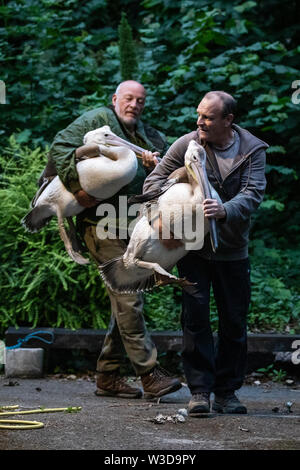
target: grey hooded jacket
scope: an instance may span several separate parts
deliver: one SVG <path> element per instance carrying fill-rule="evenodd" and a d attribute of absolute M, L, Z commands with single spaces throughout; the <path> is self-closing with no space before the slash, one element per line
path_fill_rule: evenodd
<path fill-rule="evenodd" d="M 248 248 L 251 214 L 257 209 L 263 198 L 266 185 L 265 172 L 266 149 L 269 145 L 242 128 L 233 123 L 232 128 L 239 134 L 240 142 L 239 151 L 235 158 L 231 170 L 222 171 L 223 179 L 219 167 L 222 163 L 221 159 L 216 158 L 214 153 L 207 143 L 201 141 L 197 130 L 181 137 L 173 143 L 160 163 L 146 179 L 143 188 L 144 192 L 161 187 L 170 174 L 177 168 L 184 166 L 184 156 L 190 141 L 194 140 L 203 145 L 207 153 L 206 169 L 209 181 L 221 198 L 226 212 L 226 218 L 217 221 L 219 242 L 217 253 L 213 253 L 210 242 L 210 237 L 206 236 L 203 248 L 196 253 L 201 256 L 209 259 L 222 260 L 234 260 L 243 259 L 248 256 Z"/>

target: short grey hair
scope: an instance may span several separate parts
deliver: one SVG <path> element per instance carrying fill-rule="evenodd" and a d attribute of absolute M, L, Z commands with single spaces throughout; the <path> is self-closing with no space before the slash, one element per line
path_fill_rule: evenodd
<path fill-rule="evenodd" d="M 144 87 L 141 83 L 134 80 L 126 80 L 122 82 L 117 86 L 117 87 L 114 94 L 116 94 L 116 96 L 119 92 L 121 87 L 126 83 L 135 83 L 140 85 L 144 88 L 145 92 L 146 95 L 146 91 Z"/>
<path fill-rule="evenodd" d="M 230 114 L 236 115 L 237 106 L 237 102 L 231 95 L 226 92 L 222 91 L 211 91 L 207 93 L 206 93 L 204 97 L 205 98 L 210 99 L 214 97 L 214 96 L 218 96 L 222 101 L 223 105 L 223 114 L 222 112 L 223 117 L 225 117 Z"/>

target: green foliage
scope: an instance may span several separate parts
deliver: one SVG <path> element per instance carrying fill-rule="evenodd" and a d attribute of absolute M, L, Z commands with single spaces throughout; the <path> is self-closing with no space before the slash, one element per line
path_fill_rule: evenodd
<path fill-rule="evenodd" d="M 182 293 L 180 288 L 172 285 L 168 285 L 161 288 L 158 288 L 145 294 L 145 299 L 144 312 L 146 323 L 150 330 L 180 330 L 181 305 L 182 303 L 181 297 Z M 178 275 L 177 268 L 175 267 L 172 272 L 174 275 Z"/>
<path fill-rule="evenodd" d="M 196 108 L 204 93 L 213 89 L 223 89 L 238 98 L 239 108 L 236 121 L 270 144 L 267 154 L 267 191 L 264 202 L 253 216 L 251 254 L 253 287 L 249 329 L 296 331 L 299 318 L 299 234 L 300 219 L 298 182 L 299 174 L 299 105 L 292 101 L 292 83 L 300 77 L 298 62 L 299 50 L 298 42 L 299 26 L 296 22 L 296 0 L 233 1 L 208 0 L 119 0 L 112 2 L 101 0 L 85 2 L 44 0 L 9 0 L 0 4 L 0 79 L 6 82 L 7 105 L 0 105 L 1 180 L 1 202 L 4 209 L 0 225 L 1 261 L 1 327 L 18 324 L 76 327 L 103 327 L 107 324 L 109 303 L 95 267 L 78 267 L 65 255 L 54 221 L 40 233 L 31 235 L 24 232 L 20 223 L 36 190 L 35 182 L 45 162 L 45 150 L 57 132 L 86 110 L 108 103 L 118 83 L 133 74 L 134 62 L 129 66 L 130 57 L 136 56 L 138 63 L 135 76 L 148 89 L 145 116 L 153 125 L 165 132 L 170 142 L 196 128 Z M 180 328 L 180 291 L 172 286 L 146 294 L 145 311 L 150 328 Z M 122 52 L 122 72 L 120 66 L 120 47 L 128 40 L 121 38 L 121 28 L 133 43 Z M 217 327 L 216 309 L 212 299 L 212 324 Z"/>
<path fill-rule="evenodd" d="M 0 19 L 0 38 L 1 52 L 0 57 L 1 79 L 5 81 L 7 92 L 7 104 L 1 107 L 1 133 L 5 136 L 10 135 L 18 129 L 31 129 L 31 144 L 38 145 L 51 142 L 56 132 L 71 122 L 82 110 L 105 102 L 114 85 L 119 79 L 119 66 L 118 49 L 112 42 L 117 40 L 116 23 L 108 16 L 106 1 L 88 2 L 79 8 L 75 0 L 62 1 L 18 0 L 2 3 Z"/>
<path fill-rule="evenodd" d="M 291 85 L 297 74 L 296 63 L 297 51 L 296 44 L 290 48 L 292 31 L 286 41 L 284 35 L 279 35 L 283 42 L 279 41 L 279 36 L 276 31 L 263 31 L 264 23 L 258 23 L 260 5 L 250 1 L 246 9 L 225 9 L 223 4 L 219 7 L 220 2 L 173 2 L 172 16 L 168 10 L 161 8 L 161 3 L 143 2 L 144 6 L 148 9 L 148 15 L 144 17 L 144 22 L 149 25 L 141 30 L 141 40 L 147 44 L 151 43 L 151 53 L 147 50 L 147 67 L 143 66 L 142 80 L 159 83 L 158 92 L 166 107 L 164 111 L 169 119 L 162 124 L 168 134 L 178 136 L 195 127 L 196 107 L 200 97 L 207 91 L 214 89 L 224 89 L 240 100 L 239 121 L 249 129 L 258 129 L 259 133 L 265 132 L 265 140 L 272 130 L 279 133 L 287 130 L 289 135 L 295 137 L 295 130 L 300 123 L 296 105 L 291 102 Z M 286 134 L 280 141 L 288 140 Z M 153 76 L 153 67 L 157 76 Z M 288 118 L 293 116 L 293 122 Z"/>
<path fill-rule="evenodd" d="M 10 140 L 10 146 L 3 151 L 0 157 L 0 164 L 3 169 L 0 190 L 1 206 L 6 209 L 2 212 L 0 223 L 1 267 L 0 276 L 1 299 L 0 304 L 0 332 L 3 333 L 8 326 L 18 325 L 35 326 L 51 326 L 71 328 L 106 328 L 110 309 L 106 293 L 94 264 L 83 267 L 76 265 L 65 252 L 63 244 L 59 237 L 55 219 L 41 233 L 31 234 L 25 232 L 20 222 L 22 218 L 28 211 L 30 201 L 36 190 L 36 182 L 43 166 L 45 155 L 38 147 L 33 152 L 28 148 L 17 143 L 13 135 Z"/>
<path fill-rule="evenodd" d="M 251 274 L 252 284 L 252 297 L 251 306 L 249 314 L 249 324 L 252 331 L 286 331 L 292 333 L 299 333 L 300 302 L 299 281 L 300 264 L 299 257 L 299 249 L 282 250 L 266 247 L 263 240 L 254 240 L 251 244 L 251 252 L 252 270 Z"/>
<path fill-rule="evenodd" d="M 265 368 L 261 368 L 257 370 L 257 372 L 262 373 L 268 378 L 275 382 L 284 382 L 287 377 L 287 372 L 281 369 L 275 369 L 275 368 L 274 364 L 271 364 Z"/>
<path fill-rule="evenodd" d="M 133 79 L 135 79 L 137 68 L 137 61 L 135 47 L 136 47 L 132 36 L 132 30 L 127 20 L 126 14 L 123 12 L 120 24 L 118 28 L 119 38 L 120 64 L 122 81 Z"/>

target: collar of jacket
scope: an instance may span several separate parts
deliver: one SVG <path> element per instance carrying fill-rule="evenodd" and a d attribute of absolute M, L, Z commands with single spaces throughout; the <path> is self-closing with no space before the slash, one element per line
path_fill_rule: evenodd
<path fill-rule="evenodd" d="M 232 124 L 232 128 L 237 132 L 240 138 L 240 144 L 239 151 L 237 155 L 234 159 L 232 167 L 228 172 L 223 180 L 224 181 L 227 177 L 230 174 L 234 171 L 249 157 L 255 152 L 260 149 L 266 149 L 270 146 L 268 144 L 255 136 L 248 131 L 235 124 Z M 219 159 L 217 163 L 217 161 L 214 153 L 210 146 L 205 141 L 200 139 L 199 130 L 197 130 L 197 135 L 199 143 L 204 147 L 207 153 L 209 163 L 213 170 L 218 181 L 221 182 L 222 178 L 220 173 L 219 166 L 221 162 Z"/>

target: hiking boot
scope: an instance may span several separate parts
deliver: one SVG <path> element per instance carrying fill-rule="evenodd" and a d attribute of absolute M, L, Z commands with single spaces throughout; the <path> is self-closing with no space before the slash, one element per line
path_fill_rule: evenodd
<path fill-rule="evenodd" d="M 119 371 L 113 371 L 109 373 L 99 373 L 97 377 L 97 389 L 94 393 L 98 396 L 111 396 L 123 398 L 140 398 L 142 395 L 142 391 L 140 388 L 129 385 L 126 378 L 120 376 Z"/>
<path fill-rule="evenodd" d="M 180 381 L 176 378 L 172 377 L 169 373 L 159 366 L 157 366 L 145 375 L 141 376 L 141 380 L 144 391 L 144 398 L 148 399 L 157 398 L 162 396 L 176 391 L 180 389 L 182 385 Z"/>
<path fill-rule="evenodd" d="M 236 414 L 247 414 L 247 410 L 246 406 L 244 406 L 236 396 L 234 393 L 231 392 L 226 394 L 220 395 L 216 395 L 215 393 L 215 398 L 212 406 L 212 410 L 219 413 Z"/>
<path fill-rule="evenodd" d="M 202 414 L 206 414 L 210 413 L 210 393 L 206 392 L 203 392 L 199 393 L 193 394 L 188 405 L 188 411 L 190 416 L 198 416 Z"/>

